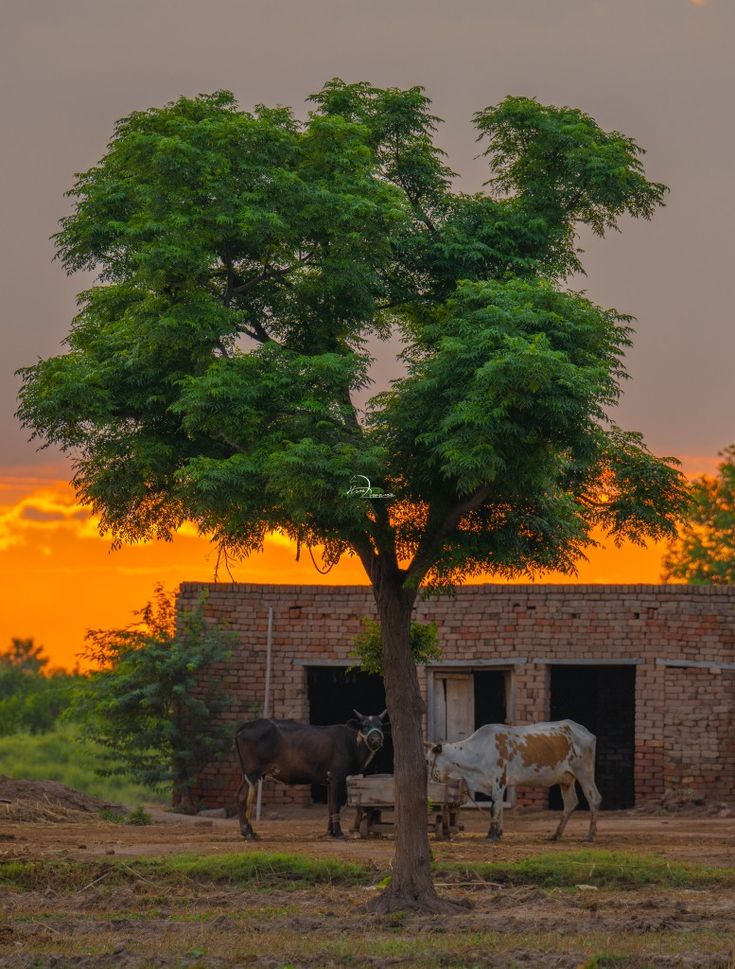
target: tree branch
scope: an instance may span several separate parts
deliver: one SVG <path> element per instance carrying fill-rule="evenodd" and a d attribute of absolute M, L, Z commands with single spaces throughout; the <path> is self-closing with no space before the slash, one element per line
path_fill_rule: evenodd
<path fill-rule="evenodd" d="M 428 517 L 427 528 L 419 547 L 406 573 L 406 585 L 418 586 L 435 561 L 441 549 L 443 542 L 457 527 L 464 516 L 468 513 L 477 509 L 488 497 L 490 490 L 489 485 L 483 485 L 466 499 L 453 507 L 445 516 L 443 520 L 431 534 L 428 529 L 431 518 L 431 509 Z"/>
<path fill-rule="evenodd" d="M 246 292 L 253 288 L 259 283 L 269 279 L 283 279 L 296 269 L 310 262 L 314 254 L 313 250 L 300 258 L 294 263 L 282 269 L 273 269 L 267 262 L 261 272 L 253 276 L 236 286 L 230 285 L 234 280 L 234 269 L 231 263 L 226 265 L 228 269 L 228 282 L 226 291 L 223 299 L 227 305 L 232 297 Z"/>

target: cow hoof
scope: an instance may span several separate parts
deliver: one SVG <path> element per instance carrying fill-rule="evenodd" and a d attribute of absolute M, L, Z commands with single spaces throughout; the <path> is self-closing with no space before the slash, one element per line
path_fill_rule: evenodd
<path fill-rule="evenodd" d="M 251 841 L 255 841 L 260 840 L 259 836 L 253 831 L 247 832 L 241 832 L 242 836 L 245 840 Z"/>
<path fill-rule="evenodd" d="M 488 834 L 485 839 L 489 841 L 490 842 L 499 842 L 501 839 L 501 835 L 495 834 Z"/>

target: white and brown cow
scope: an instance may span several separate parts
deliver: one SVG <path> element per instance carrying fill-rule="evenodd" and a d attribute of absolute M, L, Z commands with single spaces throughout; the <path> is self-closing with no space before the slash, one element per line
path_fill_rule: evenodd
<path fill-rule="evenodd" d="M 503 798 L 507 786 L 520 785 L 549 787 L 560 784 L 564 809 L 553 839 L 560 838 L 570 816 L 578 803 L 574 780 L 579 783 L 590 805 L 590 825 L 586 841 L 592 841 L 596 833 L 598 812 L 601 798 L 594 779 L 596 737 L 582 725 L 569 720 L 522 726 L 486 724 L 466 739 L 453 743 L 426 743 L 429 775 L 438 780 L 463 779 L 470 791 L 484 793 L 492 798 L 492 818 L 487 838 L 498 841 L 502 835 Z"/>

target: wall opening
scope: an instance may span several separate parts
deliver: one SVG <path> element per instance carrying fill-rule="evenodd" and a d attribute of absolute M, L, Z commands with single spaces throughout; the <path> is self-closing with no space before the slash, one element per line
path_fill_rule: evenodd
<path fill-rule="evenodd" d="M 379 715 L 386 707 L 384 684 L 381 675 L 366 673 L 358 669 L 338 666 L 308 666 L 307 671 L 307 682 L 310 724 L 323 725 L 346 723 L 354 718 L 355 709 L 366 715 Z M 393 746 L 389 729 L 385 735 L 384 746 L 368 766 L 367 773 L 393 773 Z M 313 785 L 312 790 L 312 800 L 316 803 L 326 803 L 327 791 L 325 786 Z"/>
<path fill-rule="evenodd" d="M 490 670 L 475 671 L 473 675 L 474 683 L 474 730 L 486 724 L 497 724 L 506 722 L 507 710 L 507 703 L 508 671 L 494 669 Z"/>
<path fill-rule="evenodd" d="M 635 800 L 634 780 L 635 706 L 635 665 L 551 665 L 550 670 L 550 719 L 555 720 L 568 718 L 579 722 L 596 735 L 596 784 L 602 796 L 602 809 L 615 810 L 632 808 Z M 562 809 L 562 801 L 559 788 L 555 786 L 549 792 L 549 808 Z M 581 807 L 587 809 L 588 805 L 578 786 Z"/>
<path fill-rule="evenodd" d="M 504 723 L 507 717 L 510 671 L 504 669 L 474 670 L 470 667 L 465 669 L 431 670 L 431 707 L 429 721 L 430 740 L 454 742 L 466 738 L 481 726 L 490 723 Z"/>
<path fill-rule="evenodd" d="M 481 726 L 491 723 L 504 723 L 507 717 L 510 671 L 496 668 L 476 670 L 468 669 L 437 670 L 432 672 L 433 715 L 429 727 L 432 740 L 454 742 L 468 737 Z M 487 801 L 490 797 L 475 791 L 475 801 Z"/>

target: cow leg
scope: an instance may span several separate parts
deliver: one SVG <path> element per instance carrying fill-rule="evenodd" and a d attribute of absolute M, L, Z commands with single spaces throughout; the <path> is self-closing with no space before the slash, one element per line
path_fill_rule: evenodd
<path fill-rule="evenodd" d="M 558 840 L 561 836 L 571 814 L 578 804 L 578 798 L 576 788 L 575 778 L 573 776 L 571 780 L 567 780 L 560 784 L 560 786 L 563 802 L 563 813 L 558 826 L 556 830 L 552 836 L 551 840 Z"/>
<path fill-rule="evenodd" d="M 589 804 L 590 812 L 590 823 L 588 833 L 585 840 L 590 842 L 594 840 L 597 832 L 597 822 L 598 814 L 602 798 L 596 785 L 591 771 L 584 769 L 577 772 L 577 778 L 585 796 Z"/>
<path fill-rule="evenodd" d="M 248 840 L 258 840 L 258 836 L 253 830 L 250 819 L 252 810 L 252 806 L 256 788 L 255 785 L 257 778 L 253 780 L 247 775 L 243 774 L 243 779 L 238 789 L 236 797 L 237 801 L 239 823 L 241 835 Z M 244 794 L 247 787 L 247 795 Z"/>
<path fill-rule="evenodd" d="M 502 836 L 503 810 L 503 803 L 505 790 L 504 786 L 498 784 L 494 784 L 491 794 L 492 800 L 491 817 L 491 821 L 487 836 L 487 839 L 493 842 L 501 840 Z"/>
<path fill-rule="evenodd" d="M 341 827 L 340 820 L 340 809 L 346 801 L 346 782 L 344 778 L 336 779 L 330 775 L 328 782 L 328 804 L 329 816 L 328 833 L 331 837 L 338 838 L 344 837 Z"/>

